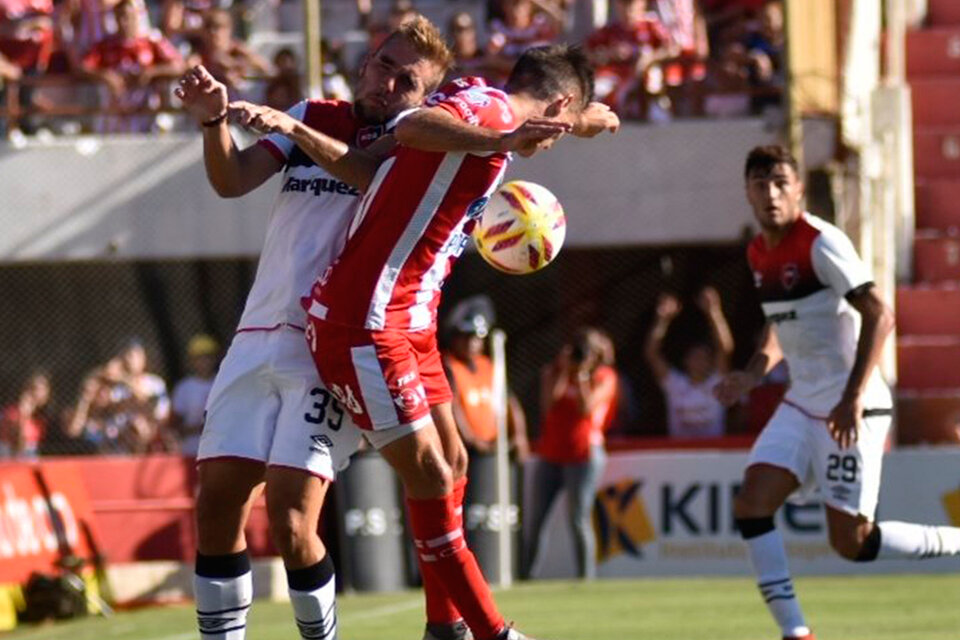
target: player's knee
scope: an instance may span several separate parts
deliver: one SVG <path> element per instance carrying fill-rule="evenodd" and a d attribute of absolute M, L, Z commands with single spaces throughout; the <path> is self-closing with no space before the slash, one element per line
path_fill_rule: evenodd
<path fill-rule="evenodd" d="M 734 517 L 738 520 L 743 520 L 763 518 L 771 518 L 776 511 L 776 507 L 769 504 L 769 501 L 764 499 L 762 493 L 744 487 L 736 495 L 733 502 Z"/>
<path fill-rule="evenodd" d="M 240 513 L 249 497 L 249 493 L 243 493 L 236 484 L 206 481 L 199 484 L 195 507 L 197 524 L 201 531 L 214 527 Z"/>
<path fill-rule="evenodd" d="M 294 507 L 286 505 L 272 505 L 268 501 L 268 516 L 271 538 L 277 548 L 284 557 L 294 554 L 296 550 L 309 546 L 313 538 L 317 536 L 317 523 L 307 516 L 305 512 Z"/>
<path fill-rule="evenodd" d="M 432 495 L 439 496 L 445 495 L 453 491 L 454 479 L 454 474 L 450 465 L 444 457 L 434 450 L 429 450 L 419 458 L 418 472 L 420 488 Z"/>
<path fill-rule="evenodd" d="M 830 546 L 843 558 L 855 562 L 868 562 L 876 559 L 879 549 L 879 529 L 868 522 L 857 526 L 832 528 L 829 535 Z"/>

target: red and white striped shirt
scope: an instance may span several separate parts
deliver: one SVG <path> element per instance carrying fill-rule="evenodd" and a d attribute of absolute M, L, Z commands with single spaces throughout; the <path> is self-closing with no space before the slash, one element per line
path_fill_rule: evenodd
<path fill-rule="evenodd" d="M 428 152 L 402 146 L 380 166 L 352 224 L 346 246 L 336 261 L 318 278 L 313 288 L 309 308 L 310 314 L 327 322 L 375 330 L 416 331 L 435 328 L 441 287 L 454 262 L 470 241 L 470 233 L 491 192 L 500 184 L 509 160 L 509 153 Z M 428 99 L 427 106 L 440 108 L 471 124 L 508 132 L 519 126 L 504 93 L 488 86 L 481 78 L 456 79 Z"/>

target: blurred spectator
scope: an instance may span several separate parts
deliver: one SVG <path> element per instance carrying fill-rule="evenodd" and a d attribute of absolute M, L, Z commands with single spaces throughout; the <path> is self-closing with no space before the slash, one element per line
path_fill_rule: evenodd
<path fill-rule="evenodd" d="M 143 418 L 131 411 L 131 391 L 124 381 L 125 375 L 123 362 L 120 357 L 114 357 L 101 367 L 90 373 L 81 385 L 81 392 L 76 406 L 66 414 L 66 435 L 74 441 L 72 450 L 85 453 L 121 453 L 137 450 L 137 431 L 146 431 Z"/>
<path fill-rule="evenodd" d="M 268 82 L 265 92 L 265 103 L 276 110 L 286 111 L 304 98 L 303 93 L 298 59 L 296 54 L 292 49 L 282 48 L 276 52 L 273 61 L 276 75 Z"/>
<path fill-rule="evenodd" d="M 115 10 L 118 0 L 65 0 L 60 18 L 60 28 L 64 36 L 64 41 L 69 44 L 71 63 L 74 67 L 79 67 L 83 58 L 95 44 L 118 32 Z M 143 0 L 134 0 L 139 18 L 141 33 L 150 33 L 152 29 L 149 12 Z"/>
<path fill-rule="evenodd" d="M 167 429 L 171 406 L 165 381 L 159 376 L 148 371 L 148 359 L 145 347 L 138 339 L 132 339 L 120 354 L 124 367 L 125 381 L 132 394 L 133 410 L 143 415 L 146 419 L 146 432 L 139 434 L 143 439 L 143 446 L 148 447 L 157 445 L 159 440 L 169 437 Z"/>
<path fill-rule="evenodd" d="M 677 50 L 677 57 L 664 62 L 664 82 L 674 116 L 684 117 L 702 113 L 702 85 L 707 73 L 707 63 L 710 53 L 709 40 L 707 34 L 706 21 L 701 12 L 698 0 L 656 0 L 657 13 Z"/>
<path fill-rule="evenodd" d="M 342 47 L 334 47 L 327 39 L 321 40 L 322 80 L 323 95 L 325 99 L 352 101 L 353 97 L 352 89 L 347 81 L 342 60 Z"/>
<path fill-rule="evenodd" d="M 668 32 L 655 14 L 647 12 L 647 0 L 614 0 L 614 21 L 591 34 L 586 43 L 586 48 L 595 66 L 596 72 L 596 97 L 627 117 L 648 117 L 647 93 L 660 94 L 663 89 L 662 69 L 652 66 L 658 62 L 673 57 L 676 52 Z"/>
<path fill-rule="evenodd" d="M 413 0 L 392 0 L 387 20 L 382 23 L 373 23 L 368 12 L 366 15 L 361 14 L 361 23 L 366 26 L 369 34 L 368 47 L 369 52 L 376 51 L 389 34 L 401 26 L 412 20 L 418 15 Z"/>
<path fill-rule="evenodd" d="M 487 47 L 489 58 L 490 71 L 495 82 L 500 83 L 505 81 L 518 57 L 528 48 L 550 44 L 559 36 L 563 29 L 564 15 L 559 7 L 551 0 L 501 0 L 503 18 L 492 18 L 488 26 L 489 37 Z"/>
<path fill-rule="evenodd" d="M 485 76 L 487 69 L 487 56 L 478 39 L 477 31 L 473 16 L 467 12 L 462 11 L 454 14 L 448 24 L 448 36 L 451 42 L 455 60 L 454 67 L 450 70 L 451 77 L 470 76 Z"/>
<path fill-rule="evenodd" d="M 176 45 L 195 50 L 199 49 L 202 45 L 205 17 L 208 12 L 216 8 L 228 9 L 232 4 L 230 0 L 163 0 L 161 19 L 161 29 L 164 36 Z"/>
<path fill-rule="evenodd" d="M 554 361 L 544 368 L 541 378 L 541 406 L 544 414 L 537 449 L 540 459 L 534 472 L 532 509 L 524 556 L 525 574 L 529 575 L 535 561 L 545 520 L 559 492 L 565 491 L 568 502 L 568 521 L 573 532 L 578 576 L 592 579 L 596 574 L 595 541 L 591 519 L 594 497 L 605 465 L 604 432 L 616 410 L 617 396 L 617 374 L 612 365 L 612 344 L 596 329 L 585 328 L 580 330 L 572 341 L 563 347 Z"/>
<path fill-rule="evenodd" d="M 54 25 L 53 18 L 54 8 L 52 0 L 0 0 L 0 79 L 9 80 L 16 80 L 25 74 L 41 73 L 46 69 L 54 44 Z"/>
<path fill-rule="evenodd" d="M 206 401 L 212 387 L 219 359 L 219 345 L 211 336 L 199 334 L 193 337 L 188 343 L 187 352 L 191 374 L 177 383 L 174 388 L 172 398 L 171 431 L 178 436 L 180 453 L 189 456 L 196 456 L 205 415 Z"/>
<path fill-rule="evenodd" d="M 707 287 L 697 297 L 697 304 L 708 320 L 711 336 L 709 341 L 694 342 L 685 349 L 682 358 L 682 371 L 671 367 L 662 352 L 664 339 L 671 324 L 682 308 L 678 299 L 671 295 L 662 295 L 657 304 L 655 321 L 645 344 L 646 359 L 665 395 L 668 415 L 668 432 L 670 436 L 685 438 L 716 437 L 724 434 L 726 409 L 713 395 L 713 389 L 728 369 L 734 346 L 732 335 L 723 313 L 720 298 L 715 289 Z"/>
<path fill-rule="evenodd" d="M 220 9 L 212 9 L 204 15 L 202 36 L 198 50 L 200 61 L 215 78 L 226 85 L 231 99 L 252 98 L 249 94 L 251 85 L 248 78 L 270 76 L 272 72 L 270 63 L 254 52 L 242 42 L 233 37 L 234 29 L 233 17 L 228 11 Z"/>
<path fill-rule="evenodd" d="M 784 75 L 784 55 L 785 45 L 783 5 L 781 1 L 775 0 L 766 4 L 761 13 L 761 19 L 757 28 L 747 33 L 744 43 L 748 55 L 749 76 L 753 94 L 752 107 L 754 113 L 761 113 L 765 107 L 779 105 L 782 91 L 785 84 Z"/>
<path fill-rule="evenodd" d="M 154 79 L 180 74 L 184 69 L 183 61 L 171 43 L 162 38 L 142 34 L 136 5 L 133 0 L 120 0 L 116 6 L 115 11 L 119 32 L 97 43 L 83 59 L 83 68 L 91 75 L 104 83 L 110 96 L 109 105 L 125 115 L 106 119 L 100 128 L 110 131 L 148 131 L 154 118 L 135 114 L 140 110 L 159 107 L 159 94 L 150 86 Z"/>
<path fill-rule="evenodd" d="M 497 428 L 493 391 L 494 368 L 491 359 L 484 354 L 484 340 L 493 321 L 493 309 L 489 299 L 481 296 L 464 300 L 453 309 L 447 321 L 449 338 L 448 347 L 443 354 L 444 367 L 454 396 L 452 405 L 455 418 L 468 451 L 472 453 L 491 453 L 496 450 Z M 510 393 L 507 408 L 507 425 L 511 449 L 518 461 L 523 463 L 529 452 L 525 415 L 517 398 Z"/>
<path fill-rule="evenodd" d="M 44 372 L 38 372 L 31 375 L 25 383 L 16 403 L 8 406 L 0 413 L 0 457 L 35 457 L 46 432 L 48 420 L 46 414 L 51 395 L 51 387 L 49 377 Z"/>
<path fill-rule="evenodd" d="M 730 42 L 723 47 L 720 59 L 712 64 L 704 87 L 705 95 L 703 109 L 706 116 L 720 118 L 745 117 L 752 113 L 752 96 L 750 84 L 750 65 L 745 47 L 740 42 Z"/>

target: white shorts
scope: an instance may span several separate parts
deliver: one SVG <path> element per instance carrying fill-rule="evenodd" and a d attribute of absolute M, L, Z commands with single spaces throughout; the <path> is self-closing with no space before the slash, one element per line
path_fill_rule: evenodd
<path fill-rule="evenodd" d="M 198 461 L 220 458 L 239 458 L 259 461 L 271 466 L 292 467 L 329 480 L 348 465 L 350 457 L 360 446 L 362 435 L 351 419 L 321 383 L 302 331 L 284 327 L 276 330 L 243 332 L 236 335 L 220 367 L 207 402 L 205 423 L 199 443 Z"/>
<path fill-rule="evenodd" d="M 767 464 L 786 469 L 792 473 L 801 484 L 800 497 L 805 497 L 817 489 L 824 504 L 851 515 L 861 515 L 873 520 L 877 505 L 881 475 L 883 454 L 892 417 L 885 415 L 866 417 L 856 443 L 848 449 L 841 449 L 831 436 L 823 419 L 810 416 L 790 404 L 782 403 L 754 443 L 747 465 Z"/>

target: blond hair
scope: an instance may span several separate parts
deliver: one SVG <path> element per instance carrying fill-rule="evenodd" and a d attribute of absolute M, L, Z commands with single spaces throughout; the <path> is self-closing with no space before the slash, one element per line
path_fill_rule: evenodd
<path fill-rule="evenodd" d="M 417 53 L 437 66 L 440 70 L 431 89 L 436 87 L 454 63 L 454 57 L 439 29 L 428 19 L 419 14 L 412 19 L 399 27 L 388 36 L 381 45 L 381 49 L 388 42 L 395 37 L 404 39 L 412 46 Z"/>

